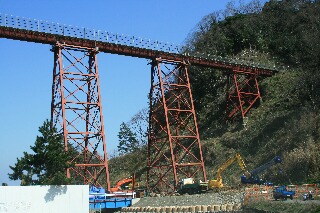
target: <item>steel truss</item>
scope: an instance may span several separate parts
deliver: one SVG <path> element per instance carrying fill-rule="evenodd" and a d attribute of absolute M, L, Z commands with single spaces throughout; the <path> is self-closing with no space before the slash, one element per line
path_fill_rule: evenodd
<path fill-rule="evenodd" d="M 77 183 L 90 184 L 110 188 L 104 128 L 101 99 L 97 56 L 98 50 L 91 48 L 87 48 L 57 43 L 53 48 L 54 54 L 54 62 L 52 96 L 51 118 L 54 126 L 64 137 L 65 151 L 72 150 L 76 153 L 72 156 L 73 167 L 67 169 L 67 178 L 73 178 Z"/>
<path fill-rule="evenodd" d="M 258 103 L 261 97 L 259 89 L 258 78 L 257 80 L 258 75 L 253 73 L 245 73 L 238 69 L 234 69 L 232 73 L 228 75 L 227 84 L 227 104 L 226 111 L 227 117 L 229 121 L 234 121 L 240 118 L 244 121 L 245 117 L 248 112 L 254 105 Z"/>
<path fill-rule="evenodd" d="M 198 130 L 188 74 L 188 64 L 184 61 L 164 60 L 157 58 L 152 62 L 151 77 L 150 104 L 149 127 L 148 150 L 148 162 L 147 187 L 149 192 L 173 192 L 177 189 L 178 183 L 181 178 L 193 177 L 199 180 L 206 181 L 206 175 L 199 134 Z"/>

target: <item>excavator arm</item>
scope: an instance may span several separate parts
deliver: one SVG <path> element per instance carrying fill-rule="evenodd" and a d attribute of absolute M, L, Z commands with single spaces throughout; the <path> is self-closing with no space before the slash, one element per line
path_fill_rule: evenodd
<path fill-rule="evenodd" d="M 218 169 L 217 173 L 216 178 L 215 180 L 210 180 L 208 184 L 208 187 L 212 189 L 213 188 L 219 188 L 223 187 L 222 177 L 222 173 L 234 162 L 237 160 L 239 165 L 241 169 L 247 173 L 248 173 L 246 170 L 246 166 L 240 154 L 238 152 L 236 155 L 230 158 L 219 168 Z"/>
<path fill-rule="evenodd" d="M 113 192 L 124 190 L 122 188 L 123 185 L 128 185 L 133 183 L 134 179 L 135 178 L 125 178 L 120 180 L 119 180 L 116 185 L 115 187 L 110 188 L 110 191 Z"/>

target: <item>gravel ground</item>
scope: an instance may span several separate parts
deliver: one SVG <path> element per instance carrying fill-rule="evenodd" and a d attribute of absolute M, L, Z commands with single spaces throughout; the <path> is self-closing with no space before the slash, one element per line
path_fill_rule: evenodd
<path fill-rule="evenodd" d="M 138 202 L 133 205 L 133 207 L 146 207 L 148 206 L 153 207 L 176 206 L 182 206 L 205 205 L 212 205 L 231 204 L 235 204 L 242 203 L 243 199 L 243 193 L 239 191 L 226 191 L 224 192 L 210 193 L 190 195 L 184 195 L 166 196 L 162 197 L 158 196 L 154 197 L 149 197 L 141 198 Z"/>

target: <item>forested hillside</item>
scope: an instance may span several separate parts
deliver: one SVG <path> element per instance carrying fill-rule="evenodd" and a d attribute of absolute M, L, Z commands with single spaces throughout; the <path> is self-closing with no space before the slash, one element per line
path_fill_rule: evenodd
<path fill-rule="evenodd" d="M 263 64 L 274 65 L 280 71 L 275 76 L 261 79 L 259 83 L 262 97 L 259 104 L 249 112 L 245 121 L 240 120 L 232 123 L 226 121 L 225 107 L 226 103 L 226 79 L 224 71 L 190 66 L 189 73 L 198 121 L 208 179 L 214 178 L 214 171 L 231 156 L 238 152 L 243 156 L 249 170 L 258 166 L 278 155 L 282 157 L 283 163 L 275 167 L 265 174 L 265 178 L 276 183 L 296 183 L 316 182 L 320 181 L 320 85 L 320 0 L 272 0 L 265 3 L 255 0 L 248 5 L 235 6 L 231 2 L 224 11 L 214 12 L 203 18 L 187 39 L 186 46 L 190 51 L 199 52 Z M 109 165 L 112 184 L 118 179 L 125 177 L 136 171 L 145 172 L 147 149 L 143 147 L 138 151 L 110 159 Z M 231 185 L 240 181 L 239 177 L 242 173 L 236 165 L 231 167 L 224 174 L 224 182 Z"/>

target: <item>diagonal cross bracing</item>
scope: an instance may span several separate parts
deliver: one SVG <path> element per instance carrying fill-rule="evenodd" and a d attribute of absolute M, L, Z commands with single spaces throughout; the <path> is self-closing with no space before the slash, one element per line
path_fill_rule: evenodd
<path fill-rule="evenodd" d="M 97 57 L 97 53 L 96 49 L 86 48 L 81 48 L 57 43 L 53 49 L 55 56 L 52 93 L 52 120 L 54 125 L 60 133 L 64 135 L 65 147 L 66 151 L 73 150 L 72 163 L 75 165 L 67 169 L 67 176 L 73 178 L 77 183 L 88 184 L 93 184 L 97 186 L 105 186 L 110 187 L 107 159 L 105 135 L 104 130 L 101 100 L 99 78 Z"/>
<path fill-rule="evenodd" d="M 109 189 L 109 179 L 103 121 L 98 71 L 96 57 L 97 51 L 102 52 L 144 58 L 152 60 L 152 85 L 150 95 L 150 102 L 148 158 L 148 186 L 150 190 L 171 191 L 176 190 L 179 177 L 193 177 L 206 180 L 200 141 L 187 71 L 188 65 L 204 66 L 225 71 L 229 74 L 229 85 L 227 93 L 227 114 L 230 120 L 235 120 L 238 116 L 244 118 L 248 111 L 260 100 L 258 77 L 268 77 L 277 72 L 275 69 L 251 64 L 240 64 L 232 60 L 215 57 L 200 56 L 191 52 L 187 52 L 177 45 L 144 39 L 137 37 L 110 33 L 106 31 L 88 29 L 43 21 L 5 15 L 0 13 L 0 38 L 5 38 L 45 44 L 56 45 L 54 49 L 55 55 L 54 77 L 52 91 L 52 120 L 59 131 L 64 134 L 66 150 L 73 149 L 77 151 L 72 160 L 76 167 L 68 169 L 68 176 L 76 177 L 77 181 L 99 185 L 106 183 Z M 81 51 L 81 55 L 75 54 Z"/>
<path fill-rule="evenodd" d="M 190 86 L 188 74 L 188 64 L 183 61 L 169 61 L 158 58 L 152 62 L 152 82 L 150 94 L 149 136 L 148 147 L 148 172 L 147 177 L 148 191 L 157 192 L 173 192 L 177 190 L 178 183 L 180 179 L 188 177 L 193 177 L 206 182 L 206 176 L 200 141 Z"/>
<path fill-rule="evenodd" d="M 227 101 L 226 112 L 228 120 L 233 121 L 240 118 L 243 120 L 247 114 L 250 109 L 258 103 L 261 97 L 259 89 L 258 79 L 258 75 L 238 73 L 237 70 L 234 70 L 233 73 L 228 75 L 227 90 Z"/>

